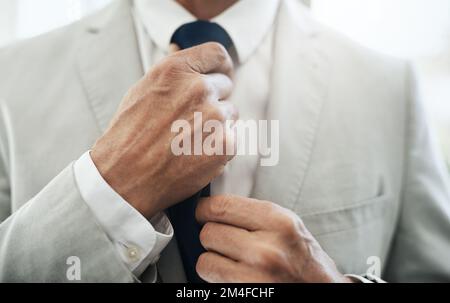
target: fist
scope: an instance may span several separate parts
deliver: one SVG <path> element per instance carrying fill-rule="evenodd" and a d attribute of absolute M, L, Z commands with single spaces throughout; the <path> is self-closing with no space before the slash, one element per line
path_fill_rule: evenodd
<path fill-rule="evenodd" d="M 96 143 L 91 152 L 91 156 L 100 173 L 109 185 L 128 202 L 145 216 L 149 218 L 198 192 L 215 178 L 223 173 L 223 168 L 233 156 L 224 155 L 175 156 L 171 149 L 171 144 L 176 134 L 171 131 L 173 122 L 181 120 L 191 123 L 192 139 L 199 126 L 194 124 L 194 113 L 202 113 L 204 122 L 211 120 L 224 122 L 237 119 L 237 109 L 227 99 L 232 91 L 232 78 L 233 68 L 232 61 L 227 52 L 219 43 L 208 43 L 203 45 L 175 53 L 167 57 L 146 74 L 125 96 L 107 131 Z M 223 134 L 223 141 L 215 143 L 226 145 L 231 136 Z M 224 132 L 228 129 L 224 126 Z"/>

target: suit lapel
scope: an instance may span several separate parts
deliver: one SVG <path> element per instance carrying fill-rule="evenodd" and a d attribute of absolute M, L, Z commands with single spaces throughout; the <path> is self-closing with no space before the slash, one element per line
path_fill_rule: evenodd
<path fill-rule="evenodd" d="M 111 6 L 89 20 L 93 20 L 87 28 L 84 34 L 78 60 L 78 66 L 82 82 L 99 127 L 102 132 L 106 129 L 127 90 L 144 74 L 142 68 L 131 10 L 130 1 L 115 1 Z"/>
<path fill-rule="evenodd" d="M 306 8 L 297 1 L 287 0 L 281 3 L 275 34 L 274 62 L 272 86 L 268 116 L 270 120 L 280 120 L 280 159 L 279 164 L 273 167 L 260 167 L 257 172 L 255 186 L 253 194 L 254 198 L 269 200 L 291 209 L 299 198 L 308 169 L 322 110 L 327 94 L 328 75 L 326 59 L 317 48 L 317 32 Z"/>

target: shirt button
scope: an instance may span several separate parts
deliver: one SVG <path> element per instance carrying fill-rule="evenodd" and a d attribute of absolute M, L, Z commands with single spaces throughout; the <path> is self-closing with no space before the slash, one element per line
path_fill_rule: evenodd
<path fill-rule="evenodd" d="M 141 255 L 138 248 L 133 246 L 134 247 L 131 247 L 127 248 L 127 256 L 130 262 L 134 263 L 139 261 L 141 259 Z"/>

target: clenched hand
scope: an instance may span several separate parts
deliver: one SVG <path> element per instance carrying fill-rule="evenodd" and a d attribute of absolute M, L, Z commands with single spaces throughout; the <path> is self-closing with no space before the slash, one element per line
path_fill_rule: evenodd
<path fill-rule="evenodd" d="M 213 120 L 222 121 L 237 119 L 237 111 L 233 105 L 226 101 L 232 91 L 232 83 L 233 63 L 227 52 L 219 43 L 208 43 L 203 45 L 175 53 L 169 56 L 156 66 L 128 92 L 105 134 L 97 141 L 91 153 L 92 158 L 102 176 L 115 191 L 145 216 L 149 218 L 198 192 L 223 172 L 224 167 L 230 159 L 228 155 L 200 156 L 175 156 L 171 149 L 171 143 L 176 134 L 171 132 L 172 123 L 179 120 L 190 121 L 192 132 L 199 130 L 194 127 L 193 119 L 195 111 L 203 114 L 203 121 Z M 226 146 L 228 140 L 232 140 L 230 134 L 224 134 L 222 143 Z"/>

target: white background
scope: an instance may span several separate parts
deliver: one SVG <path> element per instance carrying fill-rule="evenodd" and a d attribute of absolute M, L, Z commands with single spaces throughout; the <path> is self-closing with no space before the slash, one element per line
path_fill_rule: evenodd
<path fill-rule="evenodd" d="M 416 64 L 419 74 L 427 108 L 447 158 L 450 163 L 450 0 L 311 0 L 313 12 L 319 20 L 333 28 L 342 32 L 361 43 L 376 50 L 392 55 L 413 60 Z M 0 46 L 33 36 L 71 22 L 80 18 L 86 14 L 107 4 L 111 0 L 0 0 Z M 171 0 L 148 0 L 152 1 L 173 1 Z"/>

